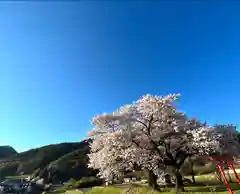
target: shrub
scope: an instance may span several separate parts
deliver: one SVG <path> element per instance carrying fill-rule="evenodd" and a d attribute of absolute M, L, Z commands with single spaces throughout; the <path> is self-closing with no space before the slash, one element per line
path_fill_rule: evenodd
<path fill-rule="evenodd" d="M 86 188 L 95 186 L 99 186 L 103 184 L 103 183 L 102 179 L 101 179 L 94 177 L 89 177 L 85 178 L 80 179 L 82 180 L 77 181 L 75 186 L 78 188 Z"/>
<path fill-rule="evenodd" d="M 75 179 L 71 179 L 67 182 L 68 183 L 64 185 L 56 190 L 57 193 L 63 193 L 67 191 L 68 190 L 75 188 L 76 186 L 77 181 Z"/>
<path fill-rule="evenodd" d="M 97 186 L 99 186 L 103 184 L 103 181 L 101 179 L 94 177 L 88 177 L 84 178 L 80 179 L 82 180 L 76 181 L 76 180 L 71 178 L 67 183 L 67 184 L 64 185 L 56 190 L 56 192 L 61 193 L 66 192 L 68 190 L 80 188 L 87 188 Z"/>
<path fill-rule="evenodd" d="M 70 185 L 75 186 L 77 182 L 75 179 L 71 178 L 71 180 L 70 178 L 67 184 L 68 185 Z"/>
<path fill-rule="evenodd" d="M 66 185 L 65 185 L 61 187 L 57 189 L 56 188 L 56 193 L 63 193 L 72 188 L 70 187 L 72 186 Z"/>

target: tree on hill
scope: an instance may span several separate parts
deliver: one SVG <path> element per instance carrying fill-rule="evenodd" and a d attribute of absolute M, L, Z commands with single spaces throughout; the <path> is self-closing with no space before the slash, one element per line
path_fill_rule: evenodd
<path fill-rule="evenodd" d="M 94 117 L 92 121 L 94 128 L 92 132 L 94 140 L 91 146 L 91 154 L 89 154 L 90 162 L 89 167 L 100 170 L 99 176 L 108 179 L 112 179 L 117 176 L 121 176 L 122 172 L 128 170 L 133 170 L 136 165 L 149 171 L 149 186 L 156 188 L 156 179 L 161 176 L 166 167 L 171 168 L 172 173 L 176 179 L 176 190 L 183 190 L 183 180 L 180 170 L 187 158 L 196 155 L 217 154 L 216 149 L 220 152 L 230 147 L 235 149 L 240 148 L 235 143 L 234 135 L 229 138 L 234 144 L 227 143 L 223 132 L 225 128 L 213 127 L 208 127 L 205 123 L 201 123 L 195 119 L 188 119 L 184 113 L 177 111 L 175 103 L 179 95 L 175 94 L 164 97 L 160 96 L 145 95 L 136 102 L 132 104 L 123 106 L 111 114 L 106 114 Z M 232 128 L 228 128 L 224 131 L 232 129 L 231 133 L 236 133 Z"/>

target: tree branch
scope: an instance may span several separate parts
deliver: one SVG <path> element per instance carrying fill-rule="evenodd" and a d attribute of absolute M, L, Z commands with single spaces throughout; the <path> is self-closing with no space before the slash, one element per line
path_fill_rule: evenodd
<path fill-rule="evenodd" d="M 171 160 L 174 160 L 174 158 L 172 154 L 170 152 L 170 147 L 169 149 L 170 145 L 171 144 L 167 144 L 166 141 L 163 140 L 163 145 L 164 145 L 167 157 Z"/>
<path fill-rule="evenodd" d="M 143 125 L 147 128 L 149 127 L 145 124 L 145 123 L 141 121 L 136 119 L 135 121 Z"/>
<path fill-rule="evenodd" d="M 149 121 L 149 123 L 147 129 L 148 135 L 151 136 L 151 126 L 153 119 L 153 115 L 151 115 L 151 117 Z"/>

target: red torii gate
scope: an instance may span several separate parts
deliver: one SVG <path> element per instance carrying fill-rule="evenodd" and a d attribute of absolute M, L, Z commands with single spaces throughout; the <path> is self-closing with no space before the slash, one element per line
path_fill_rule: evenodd
<path fill-rule="evenodd" d="M 219 171 L 220 171 L 226 185 L 230 193 L 231 194 L 233 194 L 231 187 L 228 181 L 224 171 L 223 165 L 226 163 L 227 163 L 229 167 L 230 167 L 234 174 L 238 182 L 239 185 L 240 183 L 240 179 L 233 165 L 232 157 L 226 156 L 209 156 L 211 157 L 207 157 L 211 160 L 215 162 L 219 169 Z"/>

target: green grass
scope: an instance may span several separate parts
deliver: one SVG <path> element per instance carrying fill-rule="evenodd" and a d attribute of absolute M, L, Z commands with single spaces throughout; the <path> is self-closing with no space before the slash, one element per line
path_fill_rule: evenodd
<path fill-rule="evenodd" d="M 161 192 L 154 191 L 145 186 L 137 184 L 126 184 L 122 185 L 119 185 L 103 187 L 94 187 L 89 191 L 84 193 L 87 194 L 138 194 L 173 194 L 175 193 L 174 188 L 161 188 Z M 200 175 L 195 177 L 197 183 L 203 183 L 206 185 L 204 186 L 186 186 L 184 187 L 185 191 L 184 193 L 188 194 L 192 193 L 196 194 L 205 193 L 212 194 L 210 193 L 221 194 L 225 194 L 229 193 L 225 183 L 220 183 L 218 179 L 217 181 L 217 177 L 214 173 L 210 173 L 208 174 Z M 230 183 L 232 189 L 234 193 L 235 194 L 240 194 L 240 185 L 237 183 Z M 83 192 L 74 190 L 70 191 L 65 192 L 65 194 L 83 194 Z M 231 179 L 235 182 L 236 180 L 234 175 L 231 175 Z M 213 182 L 217 183 L 217 185 L 213 185 Z M 228 177 L 227 174 L 226 172 L 226 176 Z"/>
<path fill-rule="evenodd" d="M 89 191 L 84 193 L 87 194 L 137 194 L 174 194 L 175 192 L 174 188 L 161 188 L 161 192 L 158 192 L 148 188 L 148 187 L 135 184 L 128 184 L 124 185 L 122 185 L 116 186 L 118 185 L 113 186 L 99 187 L 94 187 Z M 189 194 L 198 194 L 202 193 L 215 194 L 227 194 L 229 193 L 227 188 L 225 184 L 212 185 L 211 186 L 209 182 L 209 185 L 203 186 L 186 186 L 184 187 L 185 191 L 184 193 Z M 231 187 L 234 193 L 235 194 L 240 194 L 240 185 L 237 183 L 230 183 Z M 65 192 L 65 194 L 83 194 L 83 192 L 74 190 L 70 191 Z M 205 177 L 207 176 L 205 175 L 199 180 L 206 181 Z"/>
<path fill-rule="evenodd" d="M 219 192 L 223 192 L 228 191 L 226 185 L 224 184 L 220 184 L 222 185 L 214 185 L 198 186 L 186 186 L 185 189 L 186 191 L 207 192 L 215 191 Z M 232 183 L 230 184 L 233 191 L 236 190 L 240 190 L 240 185 L 237 183 Z"/>
<path fill-rule="evenodd" d="M 149 189 L 145 187 L 126 188 L 119 188 L 111 186 L 107 187 L 95 187 L 91 190 L 85 193 L 86 194 L 173 194 L 175 193 L 174 190 L 166 192 L 159 192 Z M 222 194 L 226 194 L 230 192 L 226 191 L 218 192 L 202 191 L 198 191 L 194 192 L 185 192 L 183 193 L 189 194 L 193 193 L 194 194 L 201 194 L 206 193 L 210 194 L 213 193 Z M 68 191 L 64 193 L 67 194 L 83 194 L 83 192 L 77 191 Z M 235 194 L 239 194 L 240 192 L 240 190 L 236 191 L 234 191 Z"/>
<path fill-rule="evenodd" d="M 102 180 L 98 178 L 94 177 L 87 177 L 86 179 L 86 177 L 79 180 L 71 179 L 67 182 L 67 183 L 56 190 L 57 193 L 64 193 L 66 191 L 82 188 L 89 188 L 99 186 L 103 184 Z"/>
<path fill-rule="evenodd" d="M 155 191 L 145 186 L 141 186 L 133 184 L 134 185 L 130 184 L 129 185 L 119 186 L 114 186 L 98 187 L 94 187 L 89 191 L 84 193 L 87 194 L 136 194 L 174 194 L 175 192 L 174 188 L 161 188 L 161 192 Z M 216 185 L 196 186 L 185 186 L 185 191 L 184 193 L 188 194 L 192 193 L 197 194 L 203 193 L 214 194 L 225 194 L 229 193 L 225 185 L 226 184 L 218 184 L 220 185 Z M 235 194 L 240 194 L 240 185 L 236 183 L 231 183 L 231 185 L 232 189 Z M 79 191 L 71 190 L 73 191 L 68 191 L 64 193 L 66 194 L 83 194 L 83 192 Z"/>
<path fill-rule="evenodd" d="M 65 194 L 83 194 L 83 192 L 79 191 L 66 191 Z"/>
<path fill-rule="evenodd" d="M 114 187 L 96 187 L 91 190 L 86 193 L 89 194 L 100 194 L 98 193 L 105 194 L 122 194 L 123 189 Z"/>
<path fill-rule="evenodd" d="M 9 180 L 20 179 L 24 179 L 28 177 L 30 175 L 19 175 L 17 176 L 7 176 L 6 175 L 5 180 Z"/>
<path fill-rule="evenodd" d="M 197 182 L 201 181 L 199 182 L 204 181 L 216 181 L 217 179 L 217 175 L 214 173 L 207 173 L 209 174 L 204 174 L 196 176 L 195 177 L 195 178 Z M 230 173 L 231 180 L 234 182 L 238 182 L 237 181 L 234 174 L 232 173 Z M 226 169 L 225 174 L 229 181 L 229 179 L 228 174 Z M 192 178 L 189 176 L 185 176 L 190 179 Z M 238 170 L 240 169 L 235 169 Z"/>
<path fill-rule="evenodd" d="M 204 175 L 195 176 L 195 178 L 197 182 L 206 181 L 212 181 L 217 180 L 217 176 L 214 174 L 213 173 Z M 237 181 L 234 175 L 229 176 L 231 177 L 231 180 L 235 182 L 236 181 Z M 227 177 L 228 179 L 228 176 Z"/>
<path fill-rule="evenodd" d="M 145 188 L 140 188 L 142 187 L 136 188 L 119 188 L 110 186 L 108 187 L 96 187 L 85 193 L 88 194 L 157 194 L 160 192 L 153 191 L 149 189 Z M 64 193 L 67 194 L 83 194 L 82 192 L 78 191 L 68 191 Z M 162 192 L 160 193 L 162 194 Z"/>

